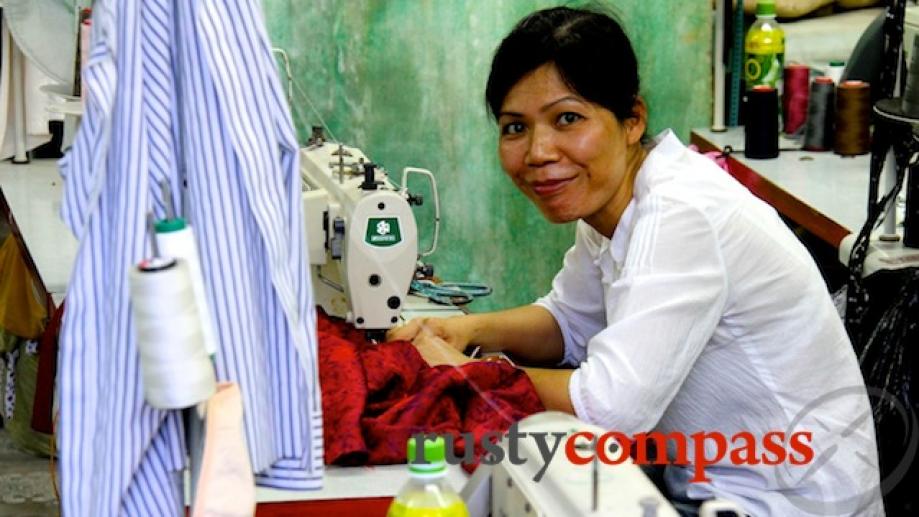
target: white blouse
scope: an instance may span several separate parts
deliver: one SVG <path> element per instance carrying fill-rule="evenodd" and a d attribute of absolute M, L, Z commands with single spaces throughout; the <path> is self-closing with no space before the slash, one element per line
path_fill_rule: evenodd
<path fill-rule="evenodd" d="M 867 393 L 852 347 L 813 259 L 769 205 L 761 201 L 710 160 L 686 148 L 669 130 L 657 137 L 636 178 L 633 197 L 610 240 L 580 220 L 574 245 L 567 253 L 550 293 L 535 303 L 551 311 L 564 335 L 564 363 L 577 367 L 569 382 L 570 397 L 579 419 L 629 434 L 654 430 L 669 433 L 721 432 L 732 448 L 731 436 L 746 430 L 758 439 L 757 455 L 765 453 L 760 445 L 766 432 L 812 431 L 813 462 L 808 465 L 734 465 L 726 458 L 704 470 L 711 482 L 691 483 L 693 467 L 668 466 L 665 477 L 673 494 L 696 499 L 723 497 L 741 504 L 752 515 L 882 515 L 875 437 Z M 705 457 L 716 456 L 714 441 L 706 441 Z M 690 464 L 695 456 L 691 439 L 688 448 Z"/>

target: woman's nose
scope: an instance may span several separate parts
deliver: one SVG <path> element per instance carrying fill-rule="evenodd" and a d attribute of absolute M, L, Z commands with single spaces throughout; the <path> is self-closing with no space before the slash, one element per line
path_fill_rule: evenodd
<path fill-rule="evenodd" d="M 554 135 L 551 130 L 537 126 L 532 130 L 526 157 L 526 164 L 529 166 L 539 166 L 559 160 L 559 154 Z"/>

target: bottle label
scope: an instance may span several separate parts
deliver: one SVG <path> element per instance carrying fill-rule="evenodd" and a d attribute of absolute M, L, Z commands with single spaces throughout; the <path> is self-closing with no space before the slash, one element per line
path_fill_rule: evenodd
<path fill-rule="evenodd" d="M 747 89 L 760 85 L 765 85 L 780 88 L 784 64 L 784 54 L 771 52 L 763 53 L 752 53 L 748 52 L 746 56 L 744 71 Z"/>

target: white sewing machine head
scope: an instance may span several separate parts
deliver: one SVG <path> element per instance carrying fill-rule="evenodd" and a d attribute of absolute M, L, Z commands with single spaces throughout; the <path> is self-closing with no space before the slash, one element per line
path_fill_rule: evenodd
<path fill-rule="evenodd" d="M 344 318 L 357 328 L 372 331 L 388 330 L 397 324 L 413 278 L 419 256 L 417 226 L 410 204 L 420 204 L 420 198 L 408 193 L 404 185 L 409 173 L 420 173 L 430 178 L 435 197 L 435 208 L 439 212 L 433 175 L 422 169 L 405 169 L 403 173 L 401 190 L 395 187 L 384 170 L 371 162 L 359 149 L 325 141 L 315 134 L 309 145 L 300 150 L 300 172 L 307 189 L 302 195 L 303 208 L 312 276 L 312 283 L 317 302 L 328 314 Z"/>

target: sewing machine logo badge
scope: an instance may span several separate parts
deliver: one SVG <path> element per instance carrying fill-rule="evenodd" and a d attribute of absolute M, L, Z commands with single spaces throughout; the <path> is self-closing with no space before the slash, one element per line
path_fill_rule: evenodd
<path fill-rule="evenodd" d="M 370 245 L 380 247 L 387 247 L 395 245 L 402 241 L 401 233 L 398 218 L 394 217 L 385 217 L 381 218 L 369 218 L 365 238 L 365 242 Z"/>

